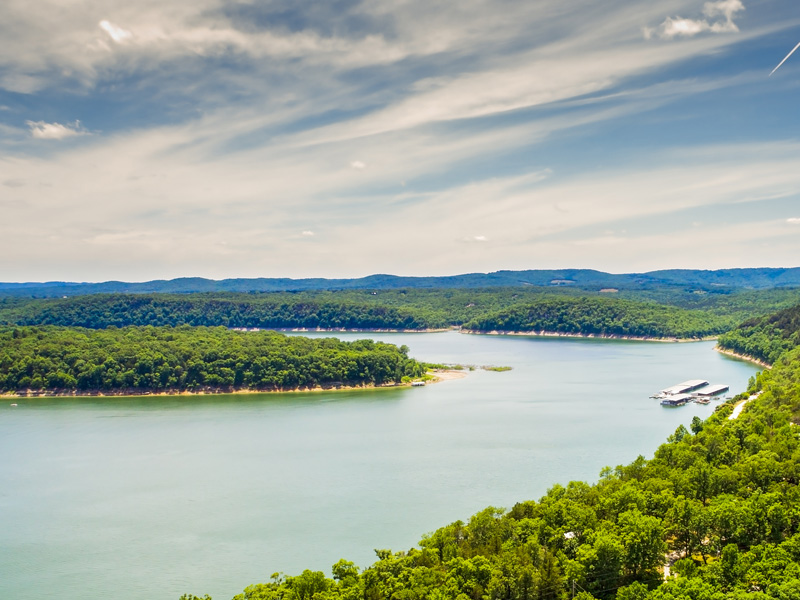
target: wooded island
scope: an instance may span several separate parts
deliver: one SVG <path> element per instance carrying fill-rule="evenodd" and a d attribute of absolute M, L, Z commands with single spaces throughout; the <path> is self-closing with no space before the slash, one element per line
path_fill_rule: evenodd
<path fill-rule="evenodd" d="M 54 394 L 75 393 L 177 393 L 181 392 L 280 391 L 326 387 L 381 385 L 406 381 L 425 375 L 428 366 L 408 357 L 408 348 L 367 340 L 344 342 L 331 338 L 317 339 L 283 335 L 272 331 L 239 332 L 220 327 L 132 327 L 95 330 L 49 326 L 0 328 L 0 390 L 9 393 L 27 391 Z"/>

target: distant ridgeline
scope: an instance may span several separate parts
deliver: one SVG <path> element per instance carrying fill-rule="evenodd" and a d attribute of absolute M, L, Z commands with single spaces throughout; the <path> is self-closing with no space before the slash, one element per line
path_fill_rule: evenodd
<path fill-rule="evenodd" d="M 335 292 L 152 294 L 100 294 L 61 298 L 34 299 L 15 297 L 0 298 L 0 325 L 52 325 L 97 328 L 152 325 L 157 326 L 195 325 L 246 328 L 291 328 L 425 330 L 460 326 L 479 331 L 501 330 L 562 332 L 567 333 L 697 338 L 727 331 L 748 317 L 774 311 L 800 302 L 800 291 L 795 288 L 701 294 L 676 290 L 622 291 L 613 294 L 566 288 L 526 288 L 363 290 L 344 290 Z"/>
<path fill-rule="evenodd" d="M 418 547 L 405 551 L 376 550 L 378 561 L 362 570 L 345 558 L 333 565 L 330 575 L 308 569 L 294 576 L 274 575 L 272 581 L 249 586 L 234 600 L 445 600 L 593 600 L 797 600 L 800 596 L 800 442 L 795 423 L 800 423 L 800 348 L 783 352 L 772 369 L 751 380 L 749 392 L 763 391 L 732 421 L 732 403 L 722 404 L 705 422 L 695 416 L 689 429 L 681 425 L 649 460 L 641 456 L 628 465 L 602 469 L 597 484 L 577 482 L 552 487 L 539 501 L 523 501 L 507 511 L 489 506 L 465 522 L 457 521 L 422 537 Z"/>
<path fill-rule="evenodd" d="M 313 339 L 270 332 L 238 332 L 220 328 L 189 327 L 175 328 L 134 327 L 98 330 L 50 327 L 0 327 L 0 392 L 25 391 L 131 393 L 167 391 L 172 392 L 188 391 L 277 390 L 322 387 L 380 385 L 422 376 L 427 366 L 407 357 L 408 348 L 367 340 L 344 342 L 329 338 Z"/>
<path fill-rule="evenodd" d="M 305 279 L 271 278 L 211 280 L 200 278 L 184 278 L 136 283 L 113 281 L 98 283 L 50 282 L 42 283 L 0 283 L 0 295 L 31 297 L 54 297 L 102 293 L 186 293 L 209 292 L 259 292 L 364 289 L 474 288 L 535 286 L 578 287 L 586 289 L 614 288 L 621 289 L 648 289 L 666 287 L 691 287 L 697 289 L 761 289 L 800 286 L 800 268 L 760 268 L 756 269 L 729 269 L 712 271 L 696 270 L 665 270 L 634 274 L 611 274 L 589 269 L 501 271 L 486 274 L 476 273 L 439 277 L 404 277 L 389 275 L 375 275 L 354 279 Z"/>
<path fill-rule="evenodd" d="M 800 304 L 773 314 L 748 320 L 719 338 L 718 345 L 722 348 L 772 364 L 784 353 L 800 345 Z"/>

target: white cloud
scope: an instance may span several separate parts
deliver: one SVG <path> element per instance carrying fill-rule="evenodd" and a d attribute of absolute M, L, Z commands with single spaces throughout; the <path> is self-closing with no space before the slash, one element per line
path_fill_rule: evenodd
<path fill-rule="evenodd" d="M 786 222 L 790 224 L 799 225 L 800 225 L 800 218 L 788 218 Z"/>
<path fill-rule="evenodd" d="M 650 38 L 654 33 L 664 39 L 672 39 L 678 37 L 692 37 L 700 33 L 707 32 L 717 33 L 738 32 L 738 27 L 733 20 L 734 16 L 745 8 L 741 0 L 720 0 L 716 2 L 708 2 L 704 4 L 703 13 L 707 19 L 691 19 L 679 17 L 667 17 L 661 25 L 654 30 L 649 28 L 645 28 L 645 37 Z M 718 17 L 722 18 L 710 22 L 708 19 L 713 19 Z"/>
<path fill-rule="evenodd" d="M 710 18 L 718 16 L 723 16 L 726 21 L 730 23 L 737 12 L 745 10 L 745 7 L 741 0 L 719 0 L 715 2 L 706 2 L 703 11 L 706 16 Z"/>
<path fill-rule="evenodd" d="M 111 38 L 115 42 L 119 44 L 124 43 L 132 37 L 132 33 L 124 29 L 113 24 L 106 20 L 101 20 L 98 26 L 105 31 Z"/>
<path fill-rule="evenodd" d="M 690 37 L 710 29 L 708 22 L 681 18 L 675 18 L 667 17 L 662 25 L 660 34 L 662 38 L 670 39 L 679 36 Z"/>
<path fill-rule="evenodd" d="M 357 160 L 350 163 L 351 168 L 359 170 L 363 170 L 365 169 L 367 165 L 363 162 L 359 160 Z"/>
<path fill-rule="evenodd" d="M 74 123 L 65 125 L 58 123 L 47 123 L 43 121 L 25 121 L 30 129 L 31 136 L 36 139 L 60 140 L 66 138 L 88 134 L 82 128 L 79 121 L 75 121 Z"/>
<path fill-rule="evenodd" d="M 303 231 L 302 232 L 302 236 L 311 237 L 313 237 L 315 234 L 316 233 L 310 230 L 305 230 Z"/>
<path fill-rule="evenodd" d="M 487 242 L 488 240 L 488 238 L 486 236 L 482 235 L 477 235 L 473 237 L 473 240 L 479 242 Z"/>

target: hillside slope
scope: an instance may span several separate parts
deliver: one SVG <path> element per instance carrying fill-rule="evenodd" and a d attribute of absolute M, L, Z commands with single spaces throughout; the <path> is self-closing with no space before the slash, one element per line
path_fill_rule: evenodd
<path fill-rule="evenodd" d="M 726 321 L 705 312 L 693 311 L 650 303 L 611 299 L 582 297 L 574 298 L 545 298 L 532 303 L 516 305 L 470 321 L 463 325 L 465 329 L 480 332 L 499 331 L 536 333 L 540 332 L 583 335 L 627 336 L 650 338 L 699 338 L 715 335 L 726 330 Z"/>
<path fill-rule="evenodd" d="M 800 304 L 773 314 L 747 320 L 736 328 L 726 333 L 718 339 L 718 345 L 723 349 L 754 358 L 772 365 L 784 353 L 800 345 Z"/>

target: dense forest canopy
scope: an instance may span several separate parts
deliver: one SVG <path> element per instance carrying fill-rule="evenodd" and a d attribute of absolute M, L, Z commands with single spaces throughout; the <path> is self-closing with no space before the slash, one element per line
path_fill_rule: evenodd
<path fill-rule="evenodd" d="M 611 299 L 591 298 L 564 298 L 543 299 L 535 303 L 516 305 L 468 322 L 464 325 L 465 329 L 477 331 L 550 332 L 569 334 L 587 334 L 663 338 L 700 338 L 720 333 L 726 329 L 726 320 L 700 311 L 692 311 L 650 303 Z"/>
<path fill-rule="evenodd" d="M 800 304 L 771 315 L 749 319 L 733 330 L 720 337 L 718 344 L 722 348 L 772 364 L 785 352 L 800 344 Z"/>
<path fill-rule="evenodd" d="M 173 326 L 181 325 L 253 328 L 336 328 L 391 329 L 423 329 L 448 326 L 443 316 L 402 307 L 384 306 L 335 297 L 318 298 L 285 294 L 245 295 L 134 295 L 114 294 L 20 302 L 9 302 L 6 308 L 0 307 L 0 319 L 8 324 L 78 326 L 90 328 L 121 327 L 132 325 Z"/>
<path fill-rule="evenodd" d="M 380 385 L 422 376 L 427 366 L 408 357 L 408 348 L 367 340 L 344 342 L 331 338 L 317 339 L 285 335 L 270 331 L 240 332 L 220 328 L 190 327 L 132 327 L 97 330 L 47 326 L 43 327 L 0 327 L 0 391 L 92 392 L 194 391 L 207 389 L 222 391 L 239 389 L 276 390 L 346 385 Z"/>

